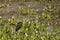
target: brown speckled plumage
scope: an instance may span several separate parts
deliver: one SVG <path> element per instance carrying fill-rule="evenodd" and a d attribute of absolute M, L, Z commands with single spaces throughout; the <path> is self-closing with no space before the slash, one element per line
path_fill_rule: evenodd
<path fill-rule="evenodd" d="M 22 22 L 18 22 L 20 23 L 17 23 L 16 30 L 17 31 L 21 28 L 23 23 Z"/>

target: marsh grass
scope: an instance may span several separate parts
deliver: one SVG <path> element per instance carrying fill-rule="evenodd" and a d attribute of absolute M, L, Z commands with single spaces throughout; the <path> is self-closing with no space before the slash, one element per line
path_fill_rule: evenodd
<path fill-rule="evenodd" d="M 58 29 L 54 29 L 54 31 L 50 33 L 48 32 L 46 31 L 48 30 L 46 30 L 48 26 L 48 22 L 42 22 L 42 23 L 37 20 L 39 19 L 38 16 L 36 16 L 36 21 L 35 22 L 31 21 L 28 19 L 22 19 L 21 21 L 23 22 L 23 26 L 21 27 L 22 28 L 17 31 L 14 30 L 16 29 L 16 26 L 19 21 L 20 20 L 12 18 L 8 20 L 9 19 L 3 20 L 5 19 L 0 18 L 0 40 L 51 40 L 54 39 L 52 40 L 60 39 L 58 35 L 56 39 L 56 35 L 54 38 L 53 34 L 54 36 L 58 31 Z M 16 33 L 12 34 L 12 30 L 13 31 L 15 31 L 15 32 Z M 42 16 L 41 18 L 43 18 Z M 47 17 L 48 17 L 48 16 L 47 15 Z M 13 24 L 15 25 L 12 25 Z M 13 30 L 12 29 L 13 27 Z M 50 30 L 51 30 L 51 29 L 50 28 Z"/>
<path fill-rule="evenodd" d="M 55 11 L 54 7 L 50 6 L 52 5 L 47 5 L 49 6 L 45 7 L 43 12 L 39 14 L 38 13 L 36 10 L 32 9 L 27 9 L 23 8 L 19 9 L 18 14 L 19 17 L 21 16 L 19 15 L 24 15 L 22 16 L 27 15 L 37 15 L 35 17 L 35 21 L 30 21 L 30 19 L 24 18 L 20 18 L 22 19 L 18 18 L 15 18 L 14 14 L 11 18 L 5 19 L 3 19 L 0 15 L 0 40 L 60 40 L 60 35 L 57 34 L 60 34 L 59 31 L 59 29 L 53 25 L 55 25 L 55 20 L 60 16 L 52 14 L 51 12 Z M 21 28 L 17 31 L 15 31 L 15 30 L 17 26 L 17 24 L 18 22 L 22 22 L 23 24 Z M 7 6 L 4 5 L 0 5 L 0 8 L 4 8 L 8 6 L 6 5 Z M 6 1 L 7 1 L 8 0 L 6 0 Z M 15 0 L 13 0 L 13 1 L 14 1 Z M 33 0 L 33 1 L 34 1 L 35 0 Z M 38 0 L 39 1 L 41 0 Z M 43 0 L 43 1 L 44 1 L 45 0 Z M 46 12 L 45 13 L 45 11 L 46 11 Z M 57 13 L 56 12 L 56 14 L 57 14 Z M 52 31 L 51 32 L 51 30 L 52 30 Z M 37 0 L 36 0 L 36 1 L 37 1 Z"/>

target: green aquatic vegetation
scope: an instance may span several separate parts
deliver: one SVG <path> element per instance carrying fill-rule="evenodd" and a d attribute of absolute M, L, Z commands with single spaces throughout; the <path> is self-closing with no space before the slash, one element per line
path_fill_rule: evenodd
<path fill-rule="evenodd" d="M 52 17 L 52 15 L 44 12 L 42 12 L 41 15 L 41 19 L 51 19 Z"/>
<path fill-rule="evenodd" d="M 32 14 L 37 14 L 37 11 L 33 9 L 30 9 L 23 8 L 19 9 L 19 12 L 17 12 L 23 15 Z"/>
<path fill-rule="evenodd" d="M 0 8 L 5 8 L 9 7 L 9 4 L 0 4 Z"/>
<path fill-rule="evenodd" d="M 33 40 L 47 40 L 48 39 L 48 40 L 51 40 L 54 39 L 55 40 L 55 37 L 54 38 L 51 38 L 52 36 L 51 35 L 54 34 L 53 32 L 51 34 L 49 34 L 51 36 L 45 35 L 43 34 L 45 30 L 45 32 L 48 33 L 46 32 L 47 23 L 46 22 L 40 23 L 41 22 L 35 21 L 35 22 L 31 22 L 29 19 L 28 20 L 27 19 L 24 19 L 22 21 L 23 22 L 23 25 L 22 28 L 18 32 L 16 32 L 16 34 L 15 34 L 14 35 L 12 34 L 11 27 L 13 28 L 13 25 L 10 24 L 15 23 L 15 26 L 14 27 L 16 27 L 17 24 L 16 23 L 18 22 L 16 21 L 17 19 L 14 19 L 14 17 L 13 17 L 10 19 L 9 20 L 7 19 L 5 20 L 3 19 L 4 20 L 0 19 L 1 20 L 3 21 L 1 23 L 4 23 L 4 27 L 3 28 L 0 28 L 0 38 L 2 40 L 2 37 L 4 40 L 9 40 L 10 39 L 10 40 L 13 40 L 14 39 L 14 40 L 17 40 L 18 39 L 18 40 L 27 40 L 27 39 L 30 40 L 31 39 L 32 40 L 33 39 Z M 55 35 L 58 30 L 56 30 Z M 42 34 L 39 33 L 42 32 Z M 59 39 L 59 38 L 56 38 L 56 39 Z M 14 29 L 14 30 L 16 30 Z M 45 36 L 47 36 L 45 37 Z M 46 37 L 48 37 L 46 38 Z M 1 25 L 0 25 L 1 26 Z"/>
<path fill-rule="evenodd" d="M 54 12 L 52 11 L 56 10 L 56 7 L 51 5 L 47 5 L 44 9 L 44 11 L 50 12 Z"/>
<path fill-rule="evenodd" d="M 19 9 L 18 14 L 21 15 L 32 15 L 30 14 L 35 15 L 36 15 L 35 20 L 34 22 L 29 20 L 30 19 L 24 19 L 26 18 L 22 19 L 18 18 L 16 19 L 14 16 L 14 14 L 11 18 L 5 19 L 3 19 L 0 15 L 0 40 L 60 40 L 60 35 L 56 34 L 59 32 L 58 28 L 53 28 L 55 29 L 51 32 L 49 32 L 47 31 L 48 23 L 48 20 L 49 22 L 51 22 L 49 20 L 54 20 L 59 17 L 57 16 L 59 15 L 52 15 L 48 13 L 46 13 L 49 12 L 51 12 L 55 10 L 55 8 L 50 5 L 51 6 L 48 6 L 45 8 L 45 11 L 48 11 L 46 12 L 43 12 L 41 14 L 40 16 L 35 9 L 29 9 L 23 8 Z M 20 27 L 22 28 L 17 31 L 15 31 L 18 21 L 19 23 L 21 21 L 23 23 L 22 27 Z M 9 6 L 9 5 L 2 4 L 0 7 L 1 8 L 5 8 Z M 39 15 L 41 20 L 42 19 L 39 23 Z M 44 21 L 48 19 L 46 22 Z M 50 30 L 52 30 L 51 28 Z M 41 0 L 39 0 L 39 1 L 40 1 Z M 38 15 L 37 16 L 37 14 L 38 14 Z M 14 32 L 14 33 L 13 34 L 13 32 Z"/>

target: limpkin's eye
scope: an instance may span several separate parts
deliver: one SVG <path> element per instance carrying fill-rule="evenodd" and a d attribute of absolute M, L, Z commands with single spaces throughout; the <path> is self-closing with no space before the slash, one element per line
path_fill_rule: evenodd
<path fill-rule="evenodd" d="M 22 22 L 18 22 L 16 27 L 16 31 L 17 31 L 21 28 L 23 23 Z"/>

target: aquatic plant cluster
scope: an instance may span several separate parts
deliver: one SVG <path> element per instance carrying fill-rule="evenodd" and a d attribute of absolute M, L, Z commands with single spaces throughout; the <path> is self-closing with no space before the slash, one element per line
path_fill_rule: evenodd
<path fill-rule="evenodd" d="M 35 15 L 35 20 L 34 21 L 31 21 L 29 18 L 15 18 L 15 15 L 11 16 L 11 18 L 8 18 L 8 19 L 3 19 L 3 17 L 2 16 L 0 16 L 0 40 L 60 40 L 60 35 L 59 34 L 60 34 L 60 31 L 59 31 L 60 29 L 58 28 L 59 27 L 59 23 L 60 23 L 58 19 L 59 19 L 59 16 L 60 14 L 55 12 L 56 11 L 56 7 L 55 6 L 52 6 L 50 4 L 44 7 L 43 12 L 40 13 L 38 13 L 39 10 L 38 9 L 29 9 L 29 8 L 26 9 L 26 8 L 21 8 L 21 9 L 19 9 L 19 11 L 18 11 L 18 16 L 21 16 L 22 15 L 22 16 L 27 16 L 27 15 L 30 16 L 30 15 Z M 2 4 L 2 5 L 0 5 L 0 8 L 6 8 L 10 6 L 8 4 Z M 11 2 L 11 0 L 6 0 L 5 2 L 8 2 L 9 1 Z M 38 1 L 42 1 L 42 0 L 38 0 Z M 51 2 L 51 1 L 54 2 L 51 0 L 49 2 Z M 34 0 L 34 1 L 37 1 L 37 0 Z M 54 12 L 53 14 L 52 12 Z M 57 1 L 57 0 L 54 0 Z M 14 1 L 14 0 L 13 0 Z M 27 1 L 27 0 L 26 0 Z M 43 0 L 44 1 L 44 0 Z M 58 21 L 57 21 L 58 20 Z"/>

